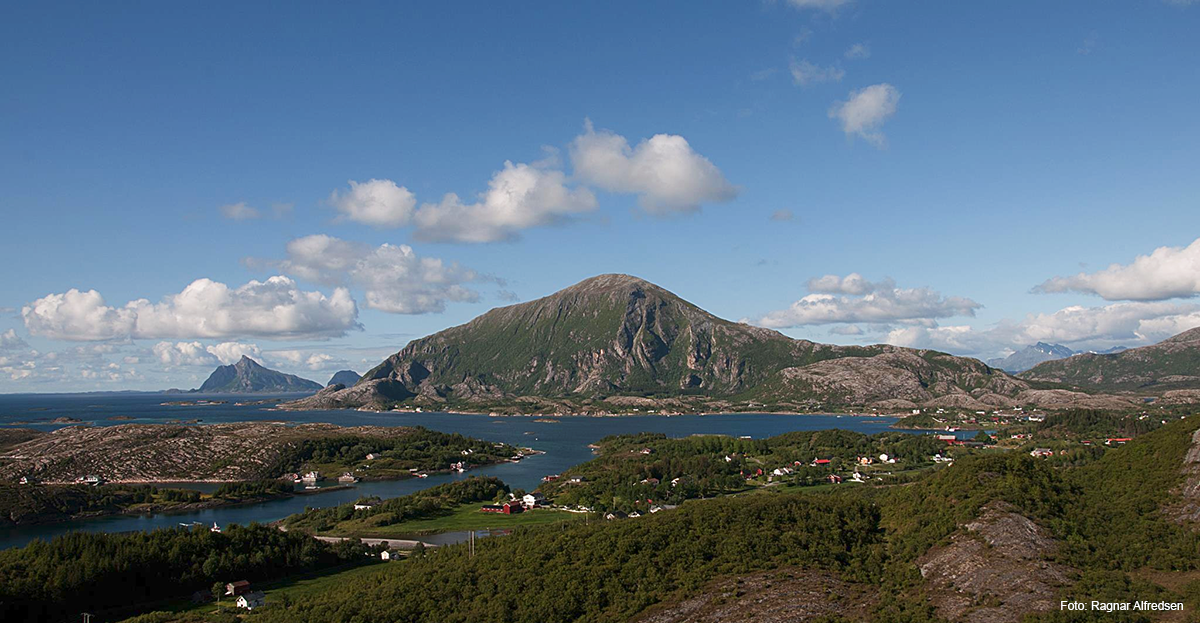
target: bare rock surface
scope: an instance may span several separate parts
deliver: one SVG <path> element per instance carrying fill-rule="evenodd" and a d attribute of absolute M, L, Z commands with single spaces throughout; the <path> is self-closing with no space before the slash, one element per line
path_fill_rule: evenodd
<path fill-rule="evenodd" d="M 1167 516 L 1178 523 L 1191 526 L 1195 529 L 1200 530 L 1200 428 L 1192 435 L 1192 444 L 1184 458 L 1182 469 L 1184 476 L 1184 481 L 1177 492 L 1179 500 L 1166 509 Z"/>
<path fill-rule="evenodd" d="M 23 476 L 30 476 L 48 484 L 73 482 L 79 476 L 96 475 L 109 482 L 232 481 L 280 477 L 280 461 L 288 449 L 305 439 L 347 435 L 394 437 L 409 434 L 413 429 L 400 427 L 343 427 L 327 424 L 290 425 L 268 422 L 252 422 L 193 426 L 132 424 L 103 427 L 66 427 L 5 449 L 0 464 L 0 481 L 14 481 Z"/>
<path fill-rule="evenodd" d="M 870 608 L 875 599 L 868 587 L 844 581 L 832 574 L 794 569 L 784 569 L 719 580 L 707 587 L 702 594 L 678 602 L 659 605 L 633 620 L 637 623 L 788 623 L 810 621 L 823 616 L 839 616 L 850 621 L 867 621 Z"/>
<path fill-rule="evenodd" d="M 984 623 L 1017 623 L 1025 614 L 1058 609 L 1057 590 L 1069 582 L 1070 569 L 1049 560 L 1057 548 L 1057 542 L 1034 522 L 1001 503 L 991 503 L 977 519 L 964 525 L 962 530 L 953 536 L 949 545 L 932 549 L 918 560 L 920 571 L 931 589 L 932 600 L 940 616 L 952 621 L 966 621 Z"/>

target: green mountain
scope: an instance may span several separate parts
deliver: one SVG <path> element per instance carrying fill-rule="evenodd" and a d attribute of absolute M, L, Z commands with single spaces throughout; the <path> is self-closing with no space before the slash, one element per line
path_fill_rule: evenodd
<path fill-rule="evenodd" d="M 200 388 L 194 391 L 202 393 L 275 393 L 314 392 L 323 388 L 318 383 L 289 374 L 267 369 L 248 357 L 244 356 L 234 364 L 217 367 Z"/>
<path fill-rule="evenodd" d="M 580 405 L 604 403 L 595 412 L 641 407 L 687 410 L 724 409 L 770 405 L 777 408 L 810 409 L 824 404 L 865 405 L 882 403 L 899 408 L 945 400 L 947 405 L 974 407 L 1012 401 L 1029 386 L 976 360 L 890 346 L 834 346 L 793 339 L 778 332 L 718 318 L 657 285 L 626 275 L 601 275 L 535 301 L 494 309 L 467 323 L 412 342 L 366 374 L 353 388 L 327 388 L 316 396 L 287 405 L 293 408 L 436 406 L 468 405 L 475 410 L 506 408 L 526 412 L 553 409 L 578 412 Z"/>
<path fill-rule="evenodd" d="M 1200 327 L 1182 333 L 1156 344 L 1109 354 L 1078 354 L 1068 358 L 1042 363 L 1018 375 L 1024 380 L 1065 384 L 1088 391 L 1113 392 L 1117 391 L 1156 394 L 1182 390 L 1200 390 Z"/>

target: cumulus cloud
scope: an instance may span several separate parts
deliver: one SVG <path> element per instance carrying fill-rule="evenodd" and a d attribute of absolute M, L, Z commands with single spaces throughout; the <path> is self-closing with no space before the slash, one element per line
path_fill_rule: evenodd
<path fill-rule="evenodd" d="M 349 181 L 350 189 L 346 192 L 333 191 L 328 201 L 345 219 L 379 228 L 394 228 L 403 226 L 409 223 L 416 205 L 416 197 L 407 188 L 397 185 L 391 180 L 372 179 L 366 182 Z"/>
<path fill-rule="evenodd" d="M 1093 273 L 1080 273 L 1073 276 L 1052 278 L 1034 288 L 1039 292 L 1063 292 L 1072 291 L 1099 295 L 1106 300 L 1121 300 L 1152 301 L 1195 296 L 1200 293 L 1200 238 L 1186 247 L 1160 247 L 1148 255 L 1139 256 L 1128 265 L 1114 264 L 1103 270 Z"/>
<path fill-rule="evenodd" d="M 151 351 L 156 359 L 165 366 L 196 365 L 210 365 L 216 360 L 204 347 L 200 341 L 171 343 L 164 340 L 152 346 Z"/>
<path fill-rule="evenodd" d="M 481 243 L 515 239 L 520 230 L 559 222 L 571 216 L 591 211 L 596 207 L 595 196 L 586 188 L 568 186 L 564 172 L 548 167 L 549 163 L 517 164 L 506 162 L 503 169 L 494 174 L 486 191 L 479 196 L 477 201 L 465 203 L 454 193 L 446 194 L 439 203 L 422 205 L 415 215 L 416 237 L 421 240 Z"/>
<path fill-rule="evenodd" d="M 981 305 L 971 299 L 960 297 L 946 297 L 929 288 L 897 288 L 890 279 L 873 284 L 855 273 L 843 278 L 831 275 L 811 280 L 808 285 L 812 293 L 795 302 L 787 309 L 771 312 L 757 320 L 757 324 L 772 328 L 784 328 L 823 324 L 917 322 L 956 316 L 973 316 Z"/>
<path fill-rule="evenodd" d="M 84 292 L 75 289 L 41 298 L 24 307 L 21 314 L 31 334 L 58 339 L 85 341 L 124 338 L 220 338 L 240 336 L 256 336 L 276 339 L 294 337 L 335 337 L 358 328 L 356 305 L 347 289 L 337 287 L 329 297 L 318 291 L 303 291 L 287 276 L 274 276 L 262 282 L 253 280 L 236 288 L 208 279 L 196 280 L 179 293 L 167 296 L 156 304 L 142 298 L 118 307 L 110 307 L 95 289 Z"/>
<path fill-rule="evenodd" d="M 1039 341 L 1063 344 L 1078 350 L 1101 349 L 1119 345 L 1133 347 L 1152 344 L 1200 325 L 1200 305 L 1159 302 L 1127 302 L 1098 307 L 1070 306 L 1051 313 L 1030 314 L 1019 320 L 1006 320 L 986 329 L 977 330 L 967 326 L 910 326 L 893 329 L 885 341 L 896 345 L 921 348 L 930 348 L 968 355 L 990 355 L 1020 348 Z"/>
<path fill-rule="evenodd" d="M 898 103 L 901 96 L 900 92 L 890 84 L 882 83 L 851 92 L 847 100 L 835 103 L 828 111 L 829 118 L 838 120 L 845 134 L 849 136 L 857 135 L 877 147 L 883 147 L 886 143 L 886 138 L 881 129 L 884 122 L 896 112 Z"/>
<path fill-rule="evenodd" d="M 249 206 L 244 202 L 219 206 L 219 210 L 224 217 L 233 220 L 246 220 L 259 218 L 260 214 L 257 209 Z"/>
<path fill-rule="evenodd" d="M 417 314 L 444 311 L 447 302 L 476 302 L 479 294 L 465 285 L 483 279 L 476 271 L 436 258 L 418 256 L 409 245 L 383 245 L 375 247 L 320 234 L 293 239 L 286 245 L 287 258 L 276 265 L 283 272 L 311 281 L 333 285 L 350 285 L 364 290 L 366 307 L 392 313 Z"/>
<path fill-rule="evenodd" d="M 298 350 L 278 350 L 268 352 L 267 356 L 274 361 L 286 366 L 297 367 L 302 367 L 312 371 L 329 370 L 344 367 L 348 362 L 325 353 L 309 352 Z"/>
<path fill-rule="evenodd" d="M 82 291 L 71 289 L 64 293 L 47 295 L 22 308 L 22 315 L 26 328 L 31 334 L 60 339 L 87 341 L 111 339 L 130 336 L 136 320 L 135 312 L 127 308 L 119 309 L 108 306 L 100 293 L 94 290 Z"/>
<path fill-rule="evenodd" d="M 855 43 L 844 53 L 844 58 L 851 60 L 857 60 L 869 58 L 871 54 L 870 47 L 864 43 Z"/>
<path fill-rule="evenodd" d="M 23 339 L 19 337 L 13 329 L 9 329 L 0 334 L 0 351 L 10 351 L 28 348 L 28 344 Z"/>
<path fill-rule="evenodd" d="M 701 204 L 729 201 L 737 195 L 738 189 L 729 183 L 719 169 L 706 158 L 694 151 L 686 139 L 679 135 L 658 134 L 631 147 L 625 137 L 606 130 L 596 131 L 589 120 L 584 133 L 573 140 L 569 150 L 576 177 L 609 192 L 637 194 L 642 209 L 653 214 L 687 213 L 699 210 Z"/>
<path fill-rule="evenodd" d="M 243 355 L 258 358 L 262 352 L 257 345 L 234 342 L 226 342 L 205 346 L 200 341 L 176 342 L 163 341 L 151 346 L 151 352 L 158 361 L 167 367 L 180 366 L 211 366 L 217 364 L 227 365 L 237 362 Z M 137 358 L 133 358 L 133 363 L 137 363 Z"/>
<path fill-rule="evenodd" d="M 885 279 L 877 283 L 872 283 L 858 273 L 851 273 L 844 277 L 836 275 L 828 275 L 810 279 L 806 285 L 808 290 L 815 293 L 836 294 L 865 295 L 878 290 L 891 290 L 895 288 L 895 282 L 890 279 Z"/>
<path fill-rule="evenodd" d="M 793 59 L 789 66 L 794 84 L 804 87 L 826 82 L 840 82 L 845 74 L 844 70 L 833 66 L 823 67 L 814 64 L 806 60 L 798 60 Z"/>
<path fill-rule="evenodd" d="M 237 362 L 244 356 L 255 358 L 261 357 L 261 351 L 256 344 L 249 344 L 237 342 L 223 342 L 218 344 L 207 346 L 205 350 L 218 360 L 221 364 L 228 365 Z"/>

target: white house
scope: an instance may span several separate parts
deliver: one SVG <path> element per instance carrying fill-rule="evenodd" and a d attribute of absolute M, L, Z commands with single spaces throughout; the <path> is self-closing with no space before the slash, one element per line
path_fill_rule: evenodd
<path fill-rule="evenodd" d="M 265 594 L 261 591 L 255 591 L 238 596 L 236 603 L 237 607 L 252 610 L 264 606 L 266 601 Z"/>
<path fill-rule="evenodd" d="M 541 505 L 545 504 L 545 498 L 541 493 L 537 492 L 525 494 L 522 499 L 522 504 L 527 508 L 531 509 Z"/>
<path fill-rule="evenodd" d="M 397 550 L 384 550 L 380 555 L 381 560 L 388 561 L 400 559 L 403 555 Z"/>

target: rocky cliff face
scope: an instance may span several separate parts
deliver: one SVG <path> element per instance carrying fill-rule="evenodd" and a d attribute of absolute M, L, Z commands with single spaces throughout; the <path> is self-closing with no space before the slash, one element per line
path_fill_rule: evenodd
<path fill-rule="evenodd" d="M 470 322 L 414 341 L 365 375 L 354 387 L 329 387 L 312 398 L 287 405 L 294 408 L 362 407 L 380 408 L 401 403 L 426 404 L 496 403 L 521 398 L 606 397 L 623 396 L 742 398 L 749 400 L 812 400 L 838 404 L 864 404 L 896 398 L 922 403 L 951 394 L 969 397 L 1014 396 L 1028 385 L 974 360 L 889 346 L 834 346 L 793 339 L 778 332 L 720 319 L 654 284 L 626 275 L 601 275 L 536 301 L 491 310 Z"/>
<path fill-rule="evenodd" d="M 235 364 L 218 367 L 197 391 L 203 393 L 275 393 L 314 392 L 321 389 L 321 385 L 309 380 L 265 368 L 248 357 L 244 356 Z"/>
<path fill-rule="evenodd" d="M 1175 390 L 1189 390 L 1200 389 L 1200 327 L 1185 332 L 1154 345 L 1125 350 L 1114 354 L 1079 354 L 1066 359 L 1042 363 L 1017 376 L 1030 381 L 1060 383 L 1088 391 L 1128 391 L 1159 394 Z"/>

